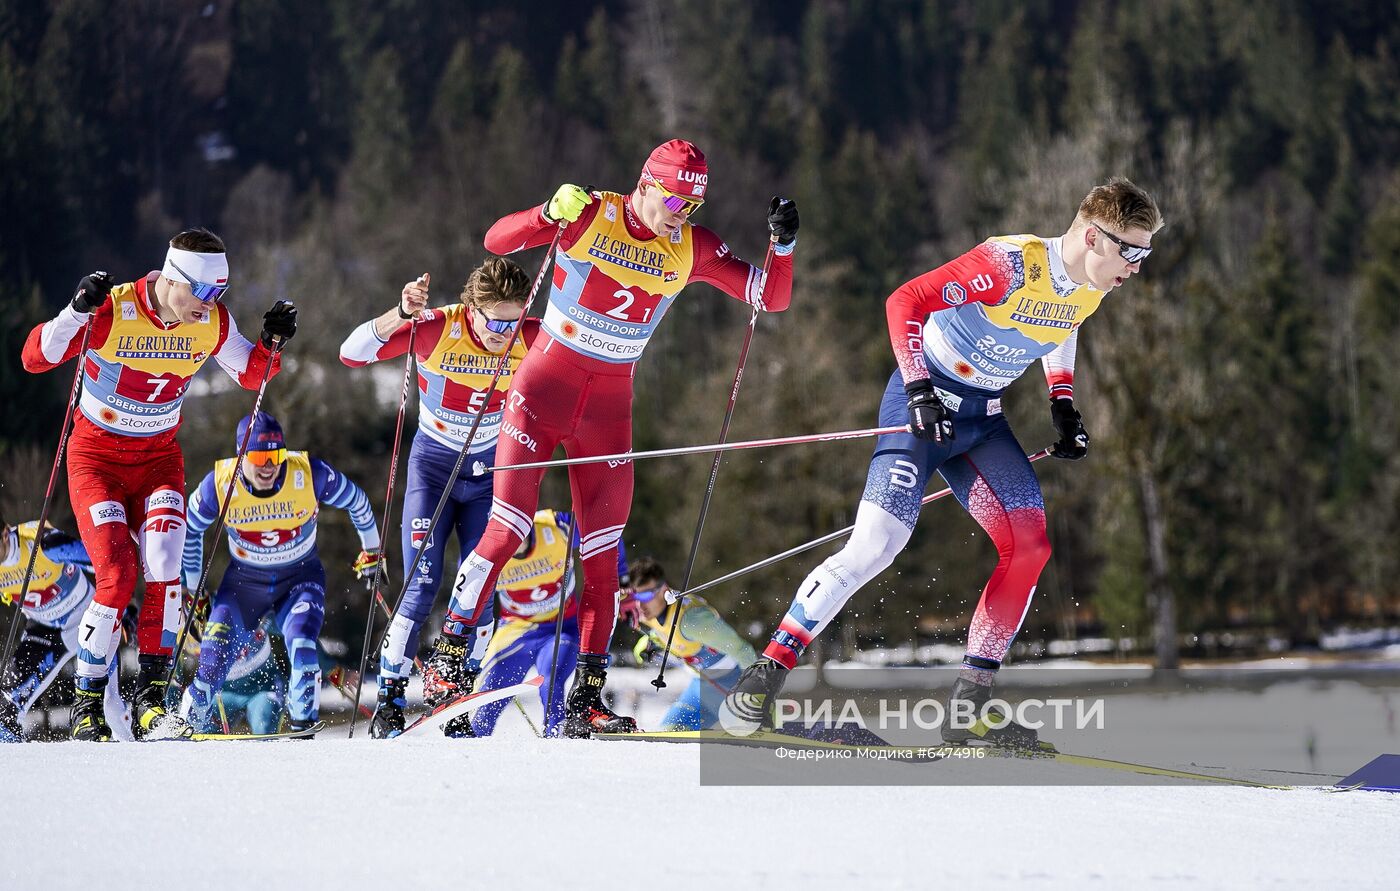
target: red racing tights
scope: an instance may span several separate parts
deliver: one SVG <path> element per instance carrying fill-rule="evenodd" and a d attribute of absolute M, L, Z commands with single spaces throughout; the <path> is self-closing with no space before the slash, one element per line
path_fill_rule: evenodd
<path fill-rule="evenodd" d="M 505 465 L 548 460 L 560 444 L 570 458 L 626 452 L 631 448 L 633 363 L 613 364 L 586 357 L 542 333 L 523 361 L 512 383 L 496 452 L 496 464 Z M 579 606 L 581 653 L 605 655 L 617 614 L 618 566 L 616 548 L 629 514 L 633 492 L 632 462 L 603 462 L 569 467 L 573 507 L 581 534 L 580 549 L 585 580 Z M 531 529 L 544 468 L 496 473 L 489 524 L 477 545 L 459 569 L 443 630 L 459 635 L 480 617 L 495 589 L 496 577 Z"/>
<path fill-rule="evenodd" d="M 184 471 L 183 456 L 173 436 L 146 440 L 101 432 L 80 415 L 70 442 L 67 466 L 70 498 L 81 537 L 96 572 L 97 593 L 84 614 L 79 631 L 80 656 L 76 666 L 80 677 L 105 677 L 113 631 L 135 591 L 138 554 L 147 585 L 139 615 L 137 641 L 141 655 L 170 655 L 179 629 L 181 608 L 180 563 L 185 534 Z"/>

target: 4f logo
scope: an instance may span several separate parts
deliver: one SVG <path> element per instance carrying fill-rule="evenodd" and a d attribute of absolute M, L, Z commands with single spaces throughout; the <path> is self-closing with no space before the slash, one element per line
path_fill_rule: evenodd
<path fill-rule="evenodd" d="M 918 469 L 916 465 L 908 460 L 897 459 L 889 470 L 891 485 L 908 489 L 915 489 L 918 483 Z"/>

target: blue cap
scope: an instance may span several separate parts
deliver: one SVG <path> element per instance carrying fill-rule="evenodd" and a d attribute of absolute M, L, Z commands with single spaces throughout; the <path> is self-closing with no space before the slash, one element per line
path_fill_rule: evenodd
<path fill-rule="evenodd" d="M 241 447 L 251 422 L 253 428 L 247 451 L 275 450 L 285 448 L 283 431 L 278 421 L 270 413 L 261 412 L 242 418 L 238 424 L 235 442 L 235 448 Z"/>

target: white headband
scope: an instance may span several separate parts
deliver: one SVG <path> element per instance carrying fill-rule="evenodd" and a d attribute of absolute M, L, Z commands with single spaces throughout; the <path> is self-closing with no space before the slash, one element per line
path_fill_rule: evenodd
<path fill-rule="evenodd" d="M 227 286 L 228 280 L 228 265 L 225 253 L 198 253 L 172 247 L 168 250 L 162 273 L 165 277 L 174 281 L 189 283 L 192 278 L 194 283 Z"/>

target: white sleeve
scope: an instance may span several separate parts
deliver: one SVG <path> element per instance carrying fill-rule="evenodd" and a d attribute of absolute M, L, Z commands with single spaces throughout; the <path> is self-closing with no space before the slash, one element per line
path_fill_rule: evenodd
<path fill-rule="evenodd" d="M 232 313 L 225 310 L 224 314 L 227 324 L 227 332 L 223 343 L 214 357 L 227 374 L 236 382 L 242 384 L 241 376 L 246 372 L 254 345 L 240 333 Z"/>
<path fill-rule="evenodd" d="M 52 364 L 60 362 L 74 338 L 90 318 L 90 314 L 77 312 L 69 304 L 55 318 L 43 325 L 40 334 L 40 349 L 45 359 Z"/>
<path fill-rule="evenodd" d="M 1050 399 L 1063 398 L 1073 398 L 1073 382 L 1079 329 L 1075 329 L 1066 340 L 1042 358 Z"/>
<path fill-rule="evenodd" d="M 359 364 L 366 364 L 378 361 L 378 352 L 387 341 L 380 339 L 377 334 L 374 320 L 370 320 L 355 328 L 340 346 L 340 356 L 343 362 L 353 362 Z"/>

